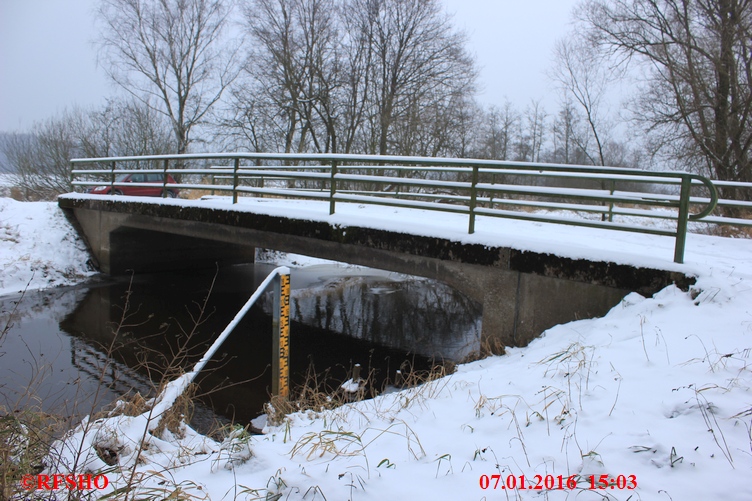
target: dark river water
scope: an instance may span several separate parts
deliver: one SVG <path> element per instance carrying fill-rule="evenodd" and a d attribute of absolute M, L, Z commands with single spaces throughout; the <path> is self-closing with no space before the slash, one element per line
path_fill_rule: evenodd
<path fill-rule="evenodd" d="M 99 410 L 126 393 L 152 394 L 168 365 L 191 369 L 275 265 L 257 264 L 232 266 L 222 269 L 108 278 L 86 285 L 0 298 L 0 330 L 9 322 L 9 328 L 0 342 L 0 406 L 10 410 L 31 406 L 75 419 Z M 479 347 L 480 306 L 445 285 L 427 280 L 379 271 L 333 265 L 319 265 L 291 270 L 291 381 L 293 389 L 315 373 L 319 383 L 333 389 L 350 376 L 353 364 L 360 364 L 364 375 L 371 374 L 374 389 L 380 390 L 393 379 L 397 368 L 427 370 L 437 361 L 458 360 Z M 193 425 L 205 429 L 215 418 L 245 423 L 261 413 L 270 393 L 272 346 L 271 295 L 266 295 L 246 316 L 199 377 L 200 396 Z"/>

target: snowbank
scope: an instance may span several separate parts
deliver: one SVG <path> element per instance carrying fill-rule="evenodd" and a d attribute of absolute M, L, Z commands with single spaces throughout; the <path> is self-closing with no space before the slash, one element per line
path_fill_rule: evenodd
<path fill-rule="evenodd" d="M 0 198 L 0 295 L 17 293 L 27 289 L 39 289 L 76 283 L 81 281 L 93 273 L 87 264 L 89 257 L 84 245 L 55 202 L 20 202 L 7 198 Z"/>

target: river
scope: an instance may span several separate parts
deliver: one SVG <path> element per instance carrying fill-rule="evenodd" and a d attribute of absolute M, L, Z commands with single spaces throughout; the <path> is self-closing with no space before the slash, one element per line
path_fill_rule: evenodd
<path fill-rule="evenodd" d="M 0 326 L 9 326 L 0 346 L 0 404 L 7 409 L 33 407 L 73 419 L 98 411 L 125 394 L 151 395 L 168 367 L 191 368 L 275 265 L 258 263 L 232 266 L 220 269 L 99 278 L 87 284 L 0 298 Z M 425 279 L 338 264 L 322 264 L 291 269 L 291 380 L 293 388 L 313 379 L 325 390 L 334 390 L 351 375 L 353 364 L 361 364 L 363 376 L 370 375 L 371 390 L 380 391 L 394 379 L 395 370 L 425 370 L 445 360 L 458 361 L 479 347 L 481 307 L 446 285 Z M 193 424 L 204 431 L 216 420 L 245 423 L 260 414 L 270 395 L 272 351 L 271 298 L 268 294 L 246 316 L 199 378 L 199 396 Z"/>

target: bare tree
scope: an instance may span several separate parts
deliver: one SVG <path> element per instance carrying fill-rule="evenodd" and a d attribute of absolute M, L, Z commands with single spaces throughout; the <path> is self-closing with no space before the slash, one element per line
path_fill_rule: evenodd
<path fill-rule="evenodd" d="M 541 158 L 541 154 L 545 138 L 546 126 L 548 115 L 545 109 L 539 100 L 532 100 L 526 108 L 522 116 L 521 125 L 521 131 L 516 148 L 516 160 L 534 162 L 539 162 Z"/>
<path fill-rule="evenodd" d="M 491 106 L 485 115 L 481 131 L 482 138 L 479 157 L 484 158 L 500 160 L 510 160 L 512 156 L 513 145 L 517 142 L 520 128 L 520 116 L 518 112 L 510 101 L 506 100 L 504 104 L 501 108 Z"/>
<path fill-rule="evenodd" d="M 317 151 L 324 152 L 352 152 L 436 155 L 469 150 L 475 77 L 474 62 L 464 49 L 465 37 L 454 29 L 437 0 L 250 0 L 245 5 L 245 26 L 252 43 L 244 70 L 243 84 L 234 88 L 230 119 L 223 122 L 224 135 L 287 152 Z"/>
<path fill-rule="evenodd" d="M 277 118 L 278 110 L 276 106 L 264 98 L 262 90 L 247 82 L 231 90 L 231 96 L 222 117 L 217 124 L 215 140 L 228 149 L 249 149 L 256 152 L 283 151 L 284 147 L 281 143 Z"/>
<path fill-rule="evenodd" d="M 448 106 L 443 107 L 439 110 L 444 118 L 435 120 L 440 126 L 434 127 L 436 137 L 442 139 L 434 150 L 430 156 L 443 156 L 465 158 L 477 155 L 480 142 L 478 132 L 483 114 L 481 109 L 472 95 L 457 96 L 448 102 Z"/>
<path fill-rule="evenodd" d="M 8 134 L 4 143 L 0 147 L 7 158 L 8 170 L 13 176 L 14 184 L 21 190 L 21 197 L 27 200 L 50 200 L 59 194 L 73 191 L 70 176 L 70 159 L 77 157 L 96 157 L 156 154 L 169 152 L 174 143 L 171 128 L 163 116 L 137 101 L 110 100 L 102 109 L 73 109 L 34 125 L 29 133 L 18 133 Z"/>
<path fill-rule="evenodd" d="M 370 54 L 368 98 L 371 108 L 368 122 L 371 130 L 365 133 L 372 139 L 365 142 L 367 153 L 404 153 L 407 135 L 404 129 L 401 134 L 403 147 L 394 144 L 392 133 L 395 127 L 410 129 L 417 121 L 430 118 L 422 115 L 422 110 L 435 110 L 463 93 L 473 94 L 476 75 L 473 59 L 465 52 L 466 36 L 452 27 L 449 17 L 443 13 L 439 0 L 350 0 L 346 7 L 346 15 L 352 19 L 351 26 L 359 31 L 353 36 L 359 40 L 368 39 Z"/>
<path fill-rule="evenodd" d="M 657 150 L 665 152 L 686 166 L 699 168 L 719 179 L 745 181 L 752 181 L 752 165 L 750 157 L 752 140 L 752 0 L 587 0 L 578 16 L 590 30 L 591 39 L 625 63 L 631 61 L 645 63 L 644 80 L 637 103 L 637 117 L 651 134 Z"/>
<path fill-rule="evenodd" d="M 338 114 L 338 101 L 336 95 L 339 75 L 338 42 L 336 27 L 336 10 L 333 0 L 251 0 L 244 9 L 246 27 L 253 42 L 244 70 L 246 80 L 236 96 L 247 98 L 254 94 L 263 97 L 243 102 L 242 98 L 235 101 L 235 106 L 241 108 L 251 105 L 260 111 L 271 105 L 277 112 L 266 116 L 283 135 L 283 152 L 300 152 L 312 149 L 322 152 L 337 151 L 336 118 Z M 259 119 L 245 114 L 246 119 Z"/>
<path fill-rule="evenodd" d="M 82 155 L 88 157 L 126 156 L 170 153 L 174 144 L 170 124 L 162 114 L 156 112 L 152 106 L 147 106 L 136 100 L 124 100 L 110 99 L 103 108 L 77 114 L 72 124 L 78 145 Z"/>
<path fill-rule="evenodd" d="M 102 24 L 99 43 L 105 69 L 114 81 L 142 103 L 165 115 L 171 121 L 177 153 L 185 153 L 192 140 L 190 131 L 203 121 L 208 113 L 237 74 L 236 61 L 237 48 L 224 42 L 224 33 L 228 20 L 228 3 L 221 0 L 102 0 L 98 14 Z"/>
<path fill-rule="evenodd" d="M 553 149 L 551 153 L 550 161 L 555 163 L 572 164 L 582 164 L 587 163 L 586 157 L 583 153 L 583 145 L 586 152 L 587 148 L 588 135 L 584 137 L 580 129 L 581 119 L 573 103 L 569 100 L 565 100 L 561 103 L 559 111 L 554 119 L 552 127 L 553 137 Z"/>
<path fill-rule="evenodd" d="M 9 169 L 13 174 L 13 182 L 21 191 L 20 196 L 25 200 L 52 200 L 59 194 L 72 191 L 69 161 L 80 153 L 75 135 L 73 123 L 78 112 L 66 112 L 62 117 L 49 119 L 40 123 L 35 123 L 29 133 L 15 133 L 7 135 L 4 147 L 4 151 Z"/>
<path fill-rule="evenodd" d="M 352 4 L 346 4 L 340 11 L 340 20 L 342 32 L 342 60 L 343 70 L 341 74 L 341 92 L 342 120 L 340 136 L 342 140 L 344 153 L 351 153 L 356 148 L 362 152 L 373 151 L 373 148 L 366 148 L 362 133 L 364 125 L 368 121 L 368 117 L 371 107 L 368 97 L 371 93 L 373 74 L 373 64 L 374 54 L 372 50 L 373 24 L 368 16 L 359 16 L 347 15 Z M 355 145 L 359 139 L 361 144 Z"/>
<path fill-rule="evenodd" d="M 550 75 L 560 88 L 563 94 L 564 102 L 563 111 L 568 114 L 564 123 L 568 123 L 574 116 L 569 108 L 570 99 L 574 101 L 582 111 L 595 147 L 594 150 L 588 147 L 589 140 L 573 134 L 572 126 L 567 130 L 568 138 L 577 142 L 579 147 L 593 165 L 605 166 L 604 144 L 609 126 L 604 123 L 602 108 L 603 99 L 609 84 L 613 79 L 608 66 L 599 62 L 598 53 L 586 40 L 574 33 L 567 39 L 558 40 L 554 49 L 555 65 Z"/>

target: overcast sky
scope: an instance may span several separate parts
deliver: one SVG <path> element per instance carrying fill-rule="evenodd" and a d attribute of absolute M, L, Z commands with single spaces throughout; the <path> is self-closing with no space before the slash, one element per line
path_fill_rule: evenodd
<path fill-rule="evenodd" d="M 103 102 L 103 98 L 116 92 L 97 65 L 92 40 L 96 37 L 92 11 L 98 0 L 0 0 L 0 131 L 22 130 L 73 105 L 97 105 Z M 569 30 L 570 12 L 578 0 L 444 0 L 447 11 L 455 15 L 455 25 L 468 33 L 470 41 L 469 50 L 475 54 L 480 67 L 481 103 L 503 104 L 505 97 L 522 109 L 533 99 L 541 99 L 551 112 L 556 105 L 555 93 L 544 73 L 550 67 L 553 44 Z"/>

